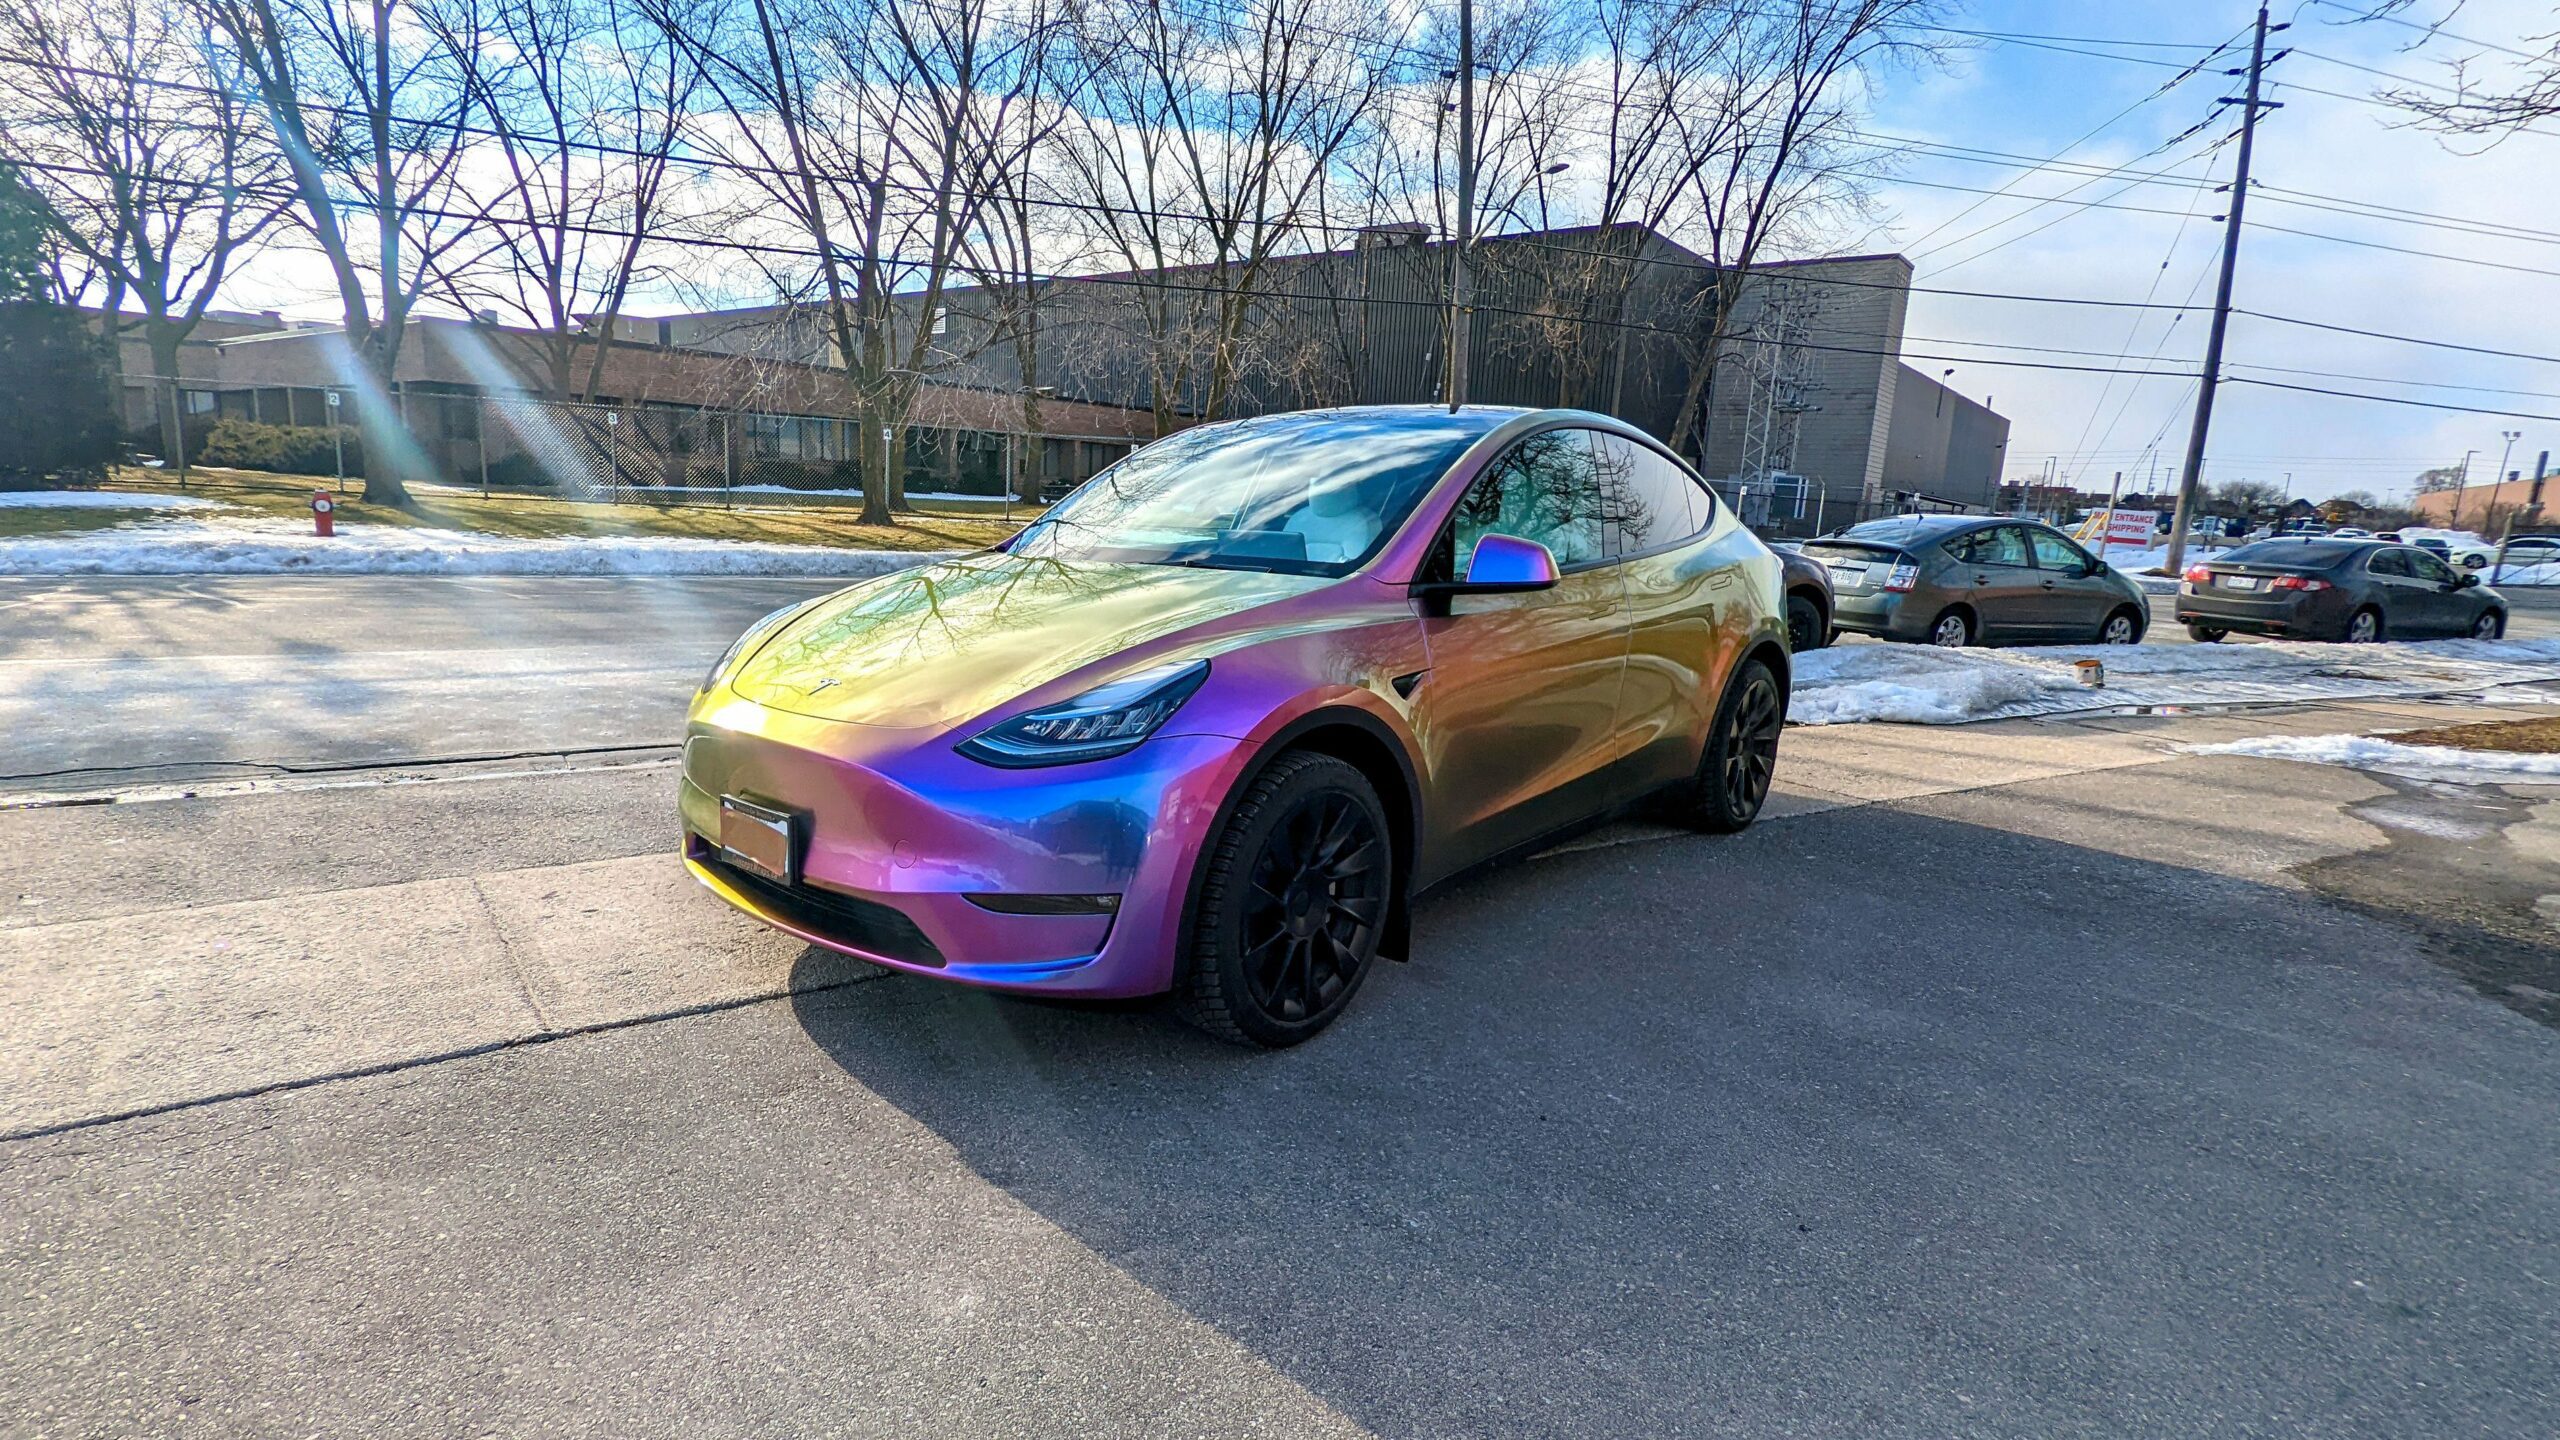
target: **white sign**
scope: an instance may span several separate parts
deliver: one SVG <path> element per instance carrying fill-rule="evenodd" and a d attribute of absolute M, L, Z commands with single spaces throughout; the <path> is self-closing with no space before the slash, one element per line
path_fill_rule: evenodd
<path fill-rule="evenodd" d="M 2156 512 L 2145 510 L 2115 510 L 2107 512 L 2104 533 L 2105 543 L 2110 546 L 2118 544 L 2147 545 L 2156 531 Z"/>

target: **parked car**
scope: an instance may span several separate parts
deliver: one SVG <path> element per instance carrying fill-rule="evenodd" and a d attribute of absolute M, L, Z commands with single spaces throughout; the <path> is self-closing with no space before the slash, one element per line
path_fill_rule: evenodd
<path fill-rule="evenodd" d="M 2141 640 L 2149 615 L 2147 599 L 2137 584 L 2049 525 L 1996 517 L 1944 515 L 1905 515 L 1863 523 L 1803 546 L 1805 554 L 1830 566 L 1836 603 L 1834 623 L 1841 630 L 1946 646 L 2021 642 L 2134 644 Z"/>
<path fill-rule="evenodd" d="M 2363 539 L 2374 538 L 2373 532 L 2365 528 L 2348 526 L 2338 528 L 2330 533 L 2330 538 L 2343 539 Z"/>
<path fill-rule="evenodd" d="M 2439 529 L 2403 529 L 2403 542 L 2430 551 L 2465 569 L 2482 570 L 2494 561 L 2497 546 L 2474 533 Z"/>
<path fill-rule="evenodd" d="M 678 802 L 688 869 L 728 903 L 805 941 L 917 975 L 1042 997 L 1123 997 L 1169 992 L 1203 1029 L 1262 1046 L 1303 1042 L 1339 1016 L 1378 957 L 1403 955 L 1411 896 L 1453 876 L 1642 800 L 1715 832 L 1749 826 L 1767 797 L 1789 693 L 1781 562 L 1677 459 L 1633 426 L 1585 412 L 1406 406 L 1280 414 L 1186 429 L 1133 454 L 997 549 L 893 574 L 773 613 L 743 634 L 705 677 L 688 715 Z"/>
<path fill-rule="evenodd" d="M 1059 476 L 1044 481 L 1037 492 L 1040 500 L 1044 505 L 1054 505 L 1079 489 L 1087 481 L 1067 476 Z"/>
<path fill-rule="evenodd" d="M 2505 544 L 2503 561 L 2506 568 L 2560 564 L 2560 536 L 2546 535 L 2521 535 L 2510 537 Z"/>
<path fill-rule="evenodd" d="M 1775 550 L 1781 563 L 1790 651 L 1802 652 L 1825 647 L 1837 637 L 1832 625 L 1834 598 L 1829 567 L 1802 554 L 1799 549 L 1782 547 Z"/>
<path fill-rule="evenodd" d="M 2234 631 L 2285 638 L 2355 642 L 2461 636 L 2489 639 L 2503 635 L 2508 605 L 2499 592 L 2482 586 L 2477 575 L 2458 572 L 2440 556 L 2419 546 L 2329 539 L 2281 539 L 2252 543 L 2186 568 L 2174 612 L 2195 640 L 2210 643 Z"/>

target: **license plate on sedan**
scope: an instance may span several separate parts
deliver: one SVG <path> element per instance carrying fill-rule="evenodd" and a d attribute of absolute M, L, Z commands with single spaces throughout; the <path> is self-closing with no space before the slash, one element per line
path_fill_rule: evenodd
<path fill-rule="evenodd" d="M 2253 591 L 2260 587 L 2260 578 L 2252 576 L 2235 575 L 2225 577 L 2223 583 L 2226 587 L 2236 590 Z"/>
<path fill-rule="evenodd" d="M 721 857 L 739 867 L 785 885 L 796 884 L 801 818 L 796 813 L 725 794 L 719 798 Z"/>

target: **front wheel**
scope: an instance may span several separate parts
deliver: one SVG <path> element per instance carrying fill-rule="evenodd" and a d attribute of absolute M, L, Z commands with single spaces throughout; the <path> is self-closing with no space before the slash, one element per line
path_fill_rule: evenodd
<path fill-rule="evenodd" d="M 1196 913 L 1188 978 L 1178 1000 L 1185 1017 L 1208 1032 L 1239 1043 L 1282 1048 L 1307 1040 L 1338 1018 L 1376 960 L 1395 875 L 1390 831 L 1377 792 L 1357 769 L 1330 756 L 1303 752 L 1284 755 L 1256 775 L 1214 841 Z"/>
<path fill-rule="evenodd" d="M 2110 614 L 2102 626 L 2099 638 L 2100 643 L 2111 645 L 2134 645 L 2141 641 L 2144 628 L 2140 617 L 2131 608 L 2122 608 Z"/>
<path fill-rule="evenodd" d="M 2502 638 L 2506 619 L 2502 612 L 2492 609 L 2483 611 L 2475 620 L 2470 632 L 2472 638 L 2480 640 L 2493 640 Z"/>
<path fill-rule="evenodd" d="M 1771 786 L 1785 714 L 1785 700 L 1774 674 L 1763 661 L 1747 660 L 1731 679 L 1716 713 L 1699 772 L 1678 799 L 1678 818 L 1700 829 L 1715 833 L 1734 833 L 1748 827 L 1759 814 Z"/>

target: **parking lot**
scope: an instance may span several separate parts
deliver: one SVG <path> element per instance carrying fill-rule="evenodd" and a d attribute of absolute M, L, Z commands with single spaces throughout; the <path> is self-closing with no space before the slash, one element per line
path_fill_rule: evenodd
<path fill-rule="evenodd" d="M 1301 1050 L 1255 1054 L 1214 1044 L 1147 1006 L 1034 1006 L 877 972 L 758 929 L 695 888 L 670 853 L 668 716 L 726 636 L 809 581 L 0 581 L 0 701 L 13 721 L 0 970 L 12 1024 L 0 1118 L 7 1434 L 1675 1435 L 2542 1434 L 2560 1430 L 2547 1338 L 2560 1314 L 2560 959 L 2540 907 L 2560 891 L 2560 819 L 2541 788 L 2444 787 L 2184 747 L 2252 735 L 2356 732 L 2552 709 L 2403 700 L 1933 727 L 1845 725 L 1789 731 L 1769 820 L 1729 840 L 1623 824 L 1458 885 L 1421 908 L 1412 963 L 1385 968 L 1340 1026 Z M 75 704 L 97 724 L 32 732 L 23 718 Z M 417 616 L 385 645 L 365 620 Z"/>

